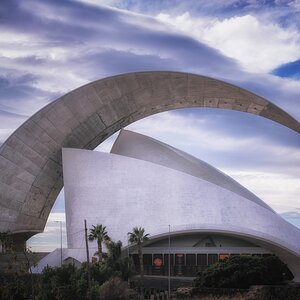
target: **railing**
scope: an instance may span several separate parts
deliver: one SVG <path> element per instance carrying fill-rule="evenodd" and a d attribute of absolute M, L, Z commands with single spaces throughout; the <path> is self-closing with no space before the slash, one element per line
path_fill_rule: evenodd
<path fill-rule="evenodd" d="M 170 271 L 170 276 L 178 276 L 191 277 L 195 277 L 199 271 L 201 271 L 205 269 L 205 267 L 195 266 L 171 266 Z M 168 266 L 164 266 L 158 267 L 148 265 L 144 266 L 144 274 L 146 275 L 159 276 L 168 276 L 169 274 L 169 270 Z"/>

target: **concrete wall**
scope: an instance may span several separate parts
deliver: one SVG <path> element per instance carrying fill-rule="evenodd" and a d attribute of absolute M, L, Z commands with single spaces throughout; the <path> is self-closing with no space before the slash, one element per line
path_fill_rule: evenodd
<path fill-rule="evenodd" d="M 224 173 L 203 161 L 171 146 L 144 135 L 134 132 L 126 130 L 121 130 L 111 150 L 112 153 L 147 161 L 189 174 L 197 177 L 233 192 L 270 210 L 273 211 L 268 205 L 255 195 L 232 178 Z"/>

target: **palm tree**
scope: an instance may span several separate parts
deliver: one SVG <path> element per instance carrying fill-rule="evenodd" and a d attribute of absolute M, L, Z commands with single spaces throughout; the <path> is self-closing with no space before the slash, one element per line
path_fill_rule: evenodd
<path fill-rule="evenodd" d="M 131 232 L 127 233 L 129 234 L 129 242 L 132 244 L 136 244 L 138 248 L 138 253 L 140 264 L 140 271 L 141 279 L 143 276 L 143 260 L 142 249 L 142 245 L 144 242 L 149 240 L 149 234 L 145 234 L 145 229 L 141 227 L 134 227 Z"/>
<path fill-rule="evenodd" d="M 108 243 L 110 240 L 110 238 L 107 233 L 106 228 L 105 226 L 102 226 L 102 224 L 97 224 L 96 226 L 92 225 L 93 228 L 90 229 L 90 233 L 88 237 L 89 240 L 92 241 L 97 240 L 98 250 L 99 262 L 102 262 L 102 243 Z"/>

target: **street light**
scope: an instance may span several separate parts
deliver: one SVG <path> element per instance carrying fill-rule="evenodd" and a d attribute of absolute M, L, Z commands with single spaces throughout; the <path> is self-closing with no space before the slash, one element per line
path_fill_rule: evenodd
<path fill-rule="evenodd" d="M 168 244 L 168 253 L 169 251 L 168 260 L 168 296 L 170 300 L 171 288 L 171 283 L 170 272 L 171 274 L 170 269 L 171 269 L 170 262 L 171 262 L 170 255 L 171 255 L 170 252 L 171 252 L 170 249 L 170 225 L 168 225 L 169 229 Z"/>
<path fill-rule="evenodd" d="M 128 264 L 128 287 L 130 287 L 130 280 L 129 276 L 130 262 L 130 251 L 129 247 L 130 249 L 129 240 L 129 233 L 127 233 L 127 248 Z"/>
<path fill-rule="evenodd" d="M 56 223 L 60 223 L 60 257 L 61 255 L 60 260 L 60 266 L 62 267 L 63 260 L 62 249 L 62 221 L 53 221 Z"/>

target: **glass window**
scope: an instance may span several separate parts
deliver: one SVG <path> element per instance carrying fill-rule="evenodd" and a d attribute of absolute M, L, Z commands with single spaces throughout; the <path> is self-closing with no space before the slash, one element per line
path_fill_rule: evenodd
<path fill-rule="evenodd" d="M 175 276 L 180 276 L 184 275 L 185 267 L 184 268 L 185 262 L 185 255 L 181 253 L 176 253 L 175 256 Z"/>
<path fill-rule="evenodd" d="M 181 253 L 177 253 L 176 255 L 175 253 L 175 265 L 177 266 L 181 266 L 185 265 L 185 255 Z"/>
<path fill-rule="evenodd" d="M 208 265 L 210 265 L 216 263 L 218 260 L 218 254 L 208 254 Z"/>
<path fill-rule="evenodd" d="M 143 254 L 143 264 L 146 265 L 152 265 L 152 254 Z"/>
<path fill-rule="evenodd" d="M 202 267 L 207 266 L 207 254 L 197 254 L 197 265 Z"/>
<path fill-rule="evenodd" d="M 169 254 L 164 254 L 164 265 L 167 266 L 168 266 L 168 260 L 169 262 L 168 258 L 169 260 Z M 170 265 L 173 266 L 174 266 L 174 254 L 170 254 Z"/>
<path fill-rule="evenodd" d="M 194 254 L 186 254 L 186 265 L 189 266 L 196 266 L 196 255 Z"/>
<path fill-rule="evenodd" d="M 138 254 L 133 254 L 132 257 L 134 264 L 134 265 L 137 269 L 138 270 L 139 270 L 140 264 L 139 258 Z"/>

